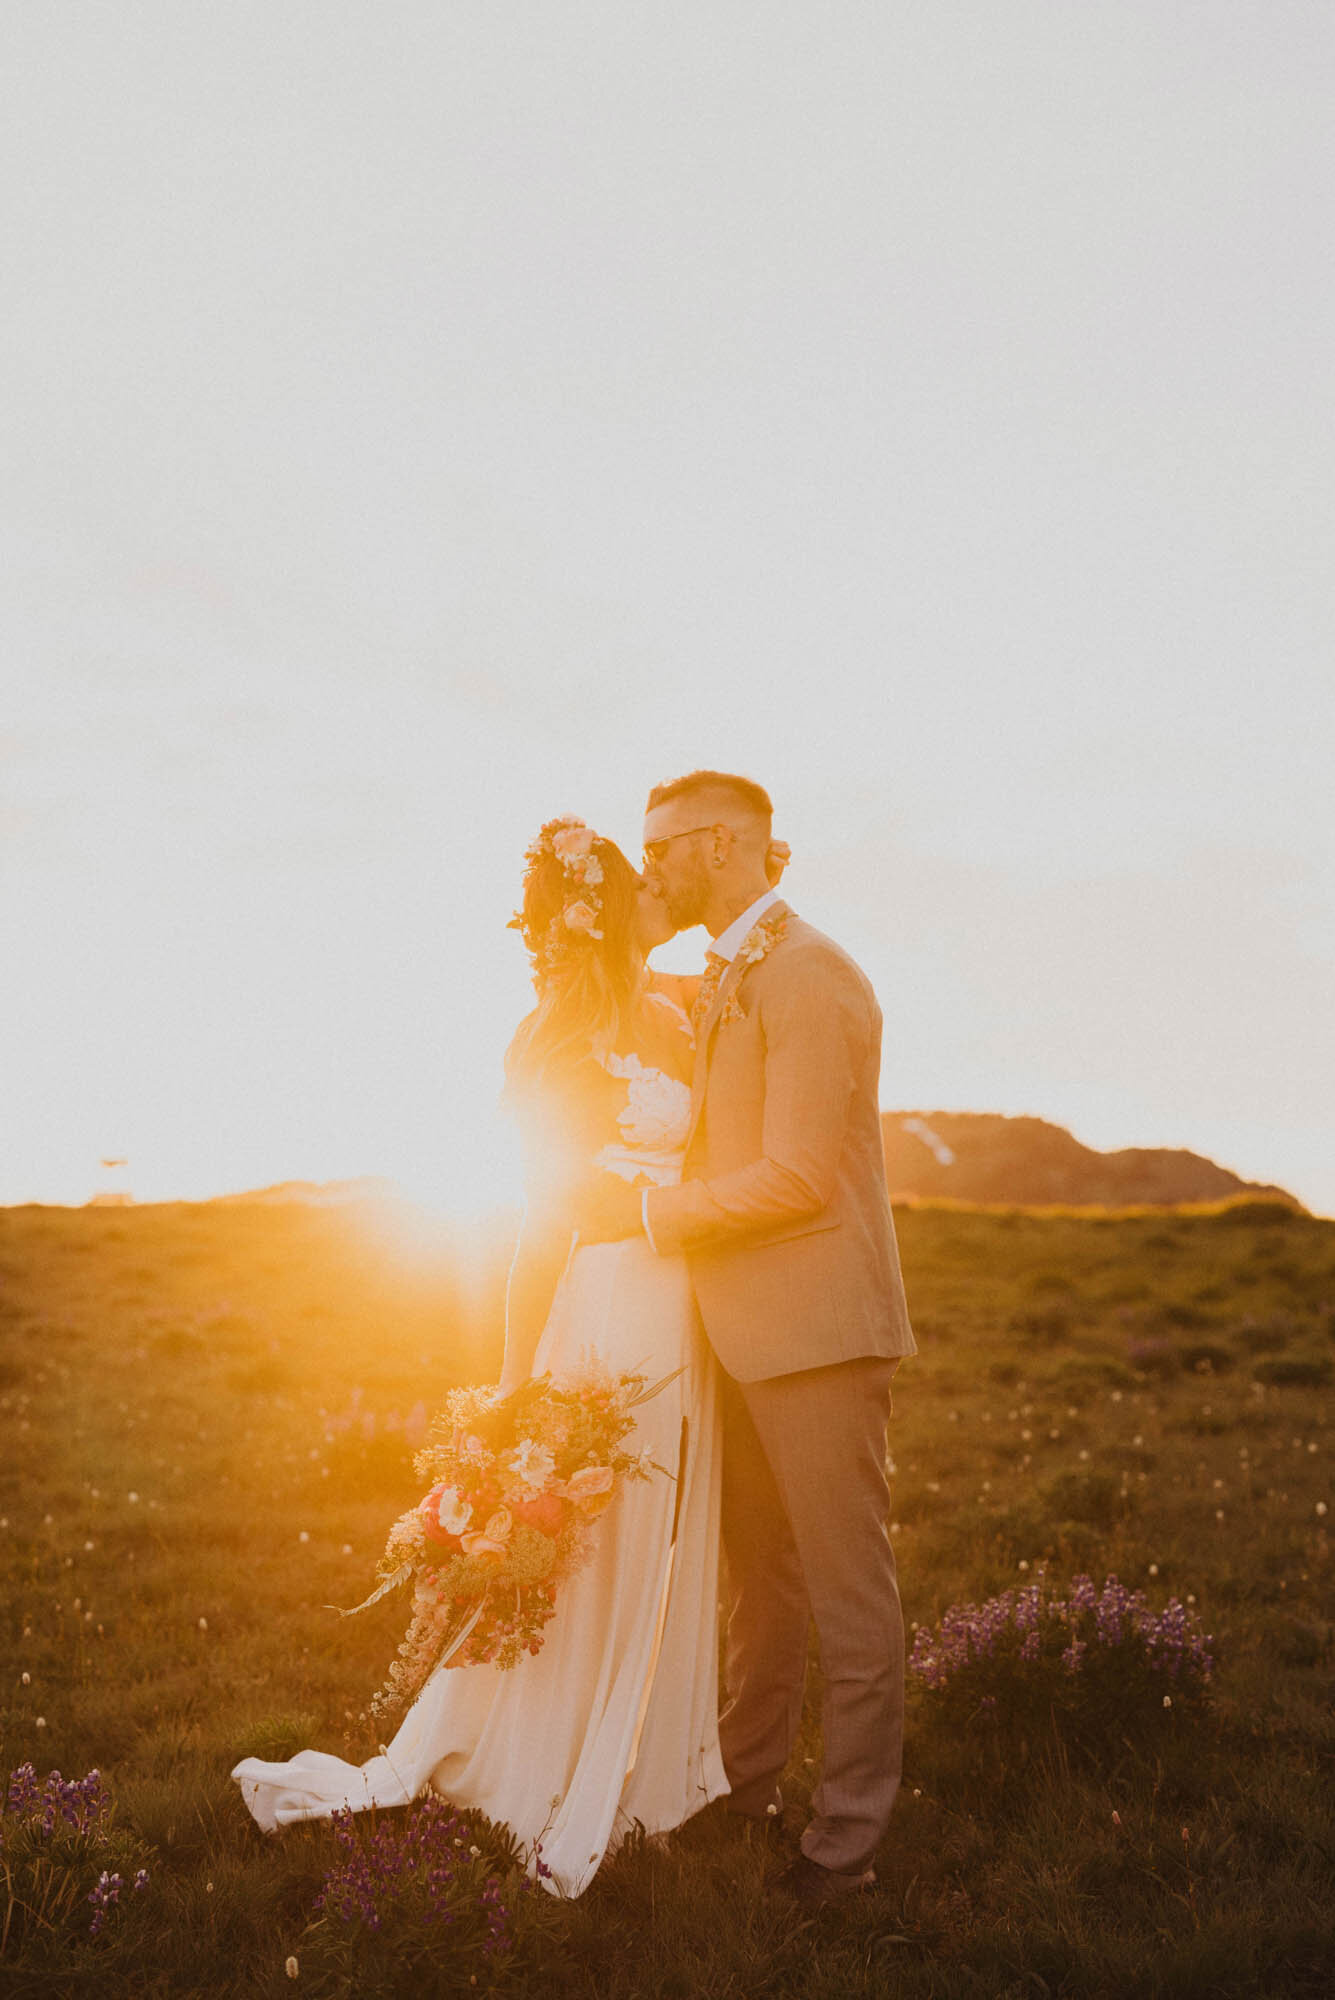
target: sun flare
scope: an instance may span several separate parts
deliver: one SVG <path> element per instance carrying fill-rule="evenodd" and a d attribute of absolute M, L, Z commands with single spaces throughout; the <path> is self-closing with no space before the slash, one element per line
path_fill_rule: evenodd
<path fill-rule="evenodd" d="M 456 1126 L 447 1136 L 436 1159 L 416 1163 L 399 1178 L 403 1194 L 426 1215 L 443 1223 L 467 1227 L 484 1224 L 521 1205 L 523 1194 L 519 1152 L 515 1134 L 498 1115 L 489 1122 L 480 1120 L 468 1128 Z"/>

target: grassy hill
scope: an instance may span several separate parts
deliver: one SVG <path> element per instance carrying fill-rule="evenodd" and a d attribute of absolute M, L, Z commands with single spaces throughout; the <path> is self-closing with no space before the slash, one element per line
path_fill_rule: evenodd
<path fill-rule="evenodd" d="M 879 1862 L 885 1893 L 830 1921 L 804 1922 L 763 1891 L 764 1856 L 694 1828 L 661 1848 L 631 1845 L 573 1907 L 514 1896 L 514 1950 L 494 1961 L 428 1940 L 429 1976 L 413 1970 L 414 1939 L 389 1932 L 356 1961 L 311 1908 L 334 1852 L 327 1828 L 303 1828 L 267 1844 L 250 1826 L 226 1772 L 241 1753 L 284 1755 L 306 1743 L 365 1756 L 376 1746 L 354 1720 L 398 1640 L 399 1606 L 342 1624 L 325 1608 L 363 1593 L 389 1520 L 416 1496 L 406 1443 L 445 1386 L 495 1369 L 505 1244 L 478 1245 L 469 1261 L 368 1209 L 281 1204 L 0 1210 L 0 1647 L 0 1745 L 5 1769 L 103 1770 L 124 1834 L 151 1876 L 90 1942 L 83 1884 L 62 1905 L 59 1870 L 47 1880 L 45 1916 L 11 1905 L 0 1976 L 6 1994 L 257 1994 L 299 1991 L 744 1996 L 1319 1995 L 1335 1988 L 1335 1818 L 1332 1814 L 1331 1388 L 1335 1350 L 1335 1226 L 1274 1203 L 1247 1201 L 1214 1210 L 1085 1215 L 913 1207 L 898 1216 L 921 1356 L 901 1371 L 892 1428 L 893 1524 L 907 1618 L 920 1625 L 1036 1574 L 1115 1573 L 1155 1603 L 1190 1597 L 1216 1644 L 1214 1694 L 1203 1713 L 1146 1707 L 1131 1688 L 1095 1741 L 1013 1706 L 949 1721 L 914 1684 L 904 1791 Z M 818 1750 L 819 1676 L 813 1663 L 809 1709 L 788 1789 L 802 1803 Z M 482 1835 L 483 1865 L 504 1872 L 502 1848 Z"/>

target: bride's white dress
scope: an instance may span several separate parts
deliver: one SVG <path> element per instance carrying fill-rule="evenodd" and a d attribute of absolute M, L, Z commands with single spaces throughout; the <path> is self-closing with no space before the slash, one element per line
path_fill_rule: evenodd
<path fill-rule="evenodd" d="M 627 1448 L 648 1450 L 664 1472 L 625 1484 L 593 1530 L 590 1559 L 566 1585 L 540 1651 L 509 1671 L 486 1665 L 436 1670 L 384 1752 L 360 1767 L 311 1749 L 284 1763 L 245 1758 L 232 1772 L 254 1817 L 266 1831 L 340 1810 L 403 1805 L 428 1787 L 509 1826 L 526 1850 L 533 1873 L 539 1846 L 554 1893 L 578 1896 L 606 1856 L 637 1823 L 650 1835 L 677 1827 L 727 1788 L 718 1745 L 716 1616 L 721 1448 L 715 1367 L 698 1322 L 683 1259 L 657 1257 L 643 1238 L 576 1249 L 558 1287 L 533 1367 L 558 1377 L 594 1357 L 612 1371 L 638 1371 L 652 1381 L 683 1371 L 637 1411 L 637 1431 Z M 600 1153 L 599 1164 L 630 1178 L 645 1172 L 661 1183 L 679 1178 L 691 1103 L 688 1088 L 633 1056 L 606 1060 L 629 1087 L 620 1140 Z"/>

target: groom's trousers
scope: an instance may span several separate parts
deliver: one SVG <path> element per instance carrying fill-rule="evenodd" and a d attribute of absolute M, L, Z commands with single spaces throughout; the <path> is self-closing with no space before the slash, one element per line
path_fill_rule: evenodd
<path fill-rule="evenodd" d="M 809 1615 L 815 1618 L 824 1676 L 822 1769 L 801 1848 L 812 1860 L 840 1874 L 858 1874 L 869 1865 L 889 1819 L 900 1781 L 903 1730 L 904 1638 L 894 1556 L 887 1529 L 886 1429 L 895 1360 L 869 1358 L 744 1384 L 722 1373 L 724 1411 L 723 1536 L 732 1593 L 726 1652 L 726 1704 L 719 1726 L 733 1810 L 761 1817 L 779 1799 L 778 1782 L 795 1743 L 802 1712 Z"/>

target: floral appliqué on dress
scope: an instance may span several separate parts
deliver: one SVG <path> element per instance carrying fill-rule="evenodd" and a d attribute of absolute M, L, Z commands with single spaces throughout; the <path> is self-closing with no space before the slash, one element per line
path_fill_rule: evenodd
<path fill-rule="evenodd" d="M 657 1067 L 645 1066 L 634 1052 L 624 1057 L 612 1053 L 601 1058 L 604 1069 L 627 1084 L 628 1102 L 616 1118 L 622 1140 L 606 1147 L 594 1158 L 593 1165 L 631 1181 L 643 1177 L 660 1183 L 679 1178 L 682 1151 L 689 1131 L 691 1110 L 691 1088 Z"/>

